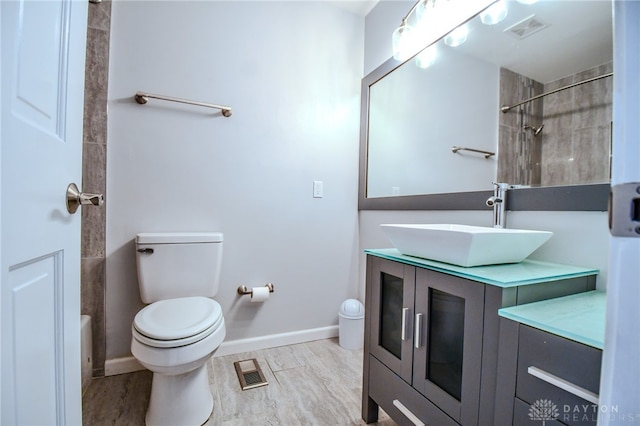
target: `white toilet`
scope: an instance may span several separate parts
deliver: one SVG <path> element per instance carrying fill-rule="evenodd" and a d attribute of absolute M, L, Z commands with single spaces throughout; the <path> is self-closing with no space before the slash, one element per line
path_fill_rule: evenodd
<path fill-rule="evenodd" d="M 213 409 L 213 400 L 209 386 L 207 362 L 222 342 L 226 333 L 225 324 L 220 305 L 210 297 L 217 295 L 221 267 L 223 234 L 214 232 L 195 233 L 141 233 L 136 236 L 136 255 L 139 287 L 142 301 L 148 304 L 135 317 L 132 327 L 131 353 L 142 365 L 154 373 L 150 401 L 146 416 L 146 425 L 201 425 L 207 421 Z"/>

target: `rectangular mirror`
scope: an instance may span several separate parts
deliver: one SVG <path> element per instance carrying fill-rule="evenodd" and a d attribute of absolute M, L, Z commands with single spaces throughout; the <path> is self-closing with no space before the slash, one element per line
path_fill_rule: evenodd
<path fill-rule="evenodd" d="M 519 188 L 510 193 L 509 210 L 606 210 L 610 176 L 613 81 L 611 1 L 580 1 L 544 0 L 529 4 L 515 0 L 506 0 L 508 14 L 501 22 L 491 25 L 483 24 L 480 14 L 465 23 L 466 40 L 452 40 L 452 32 L 402 64 L 392 58 L 363 79 L 362 90 L 360 183 L 360 209 L 482 209 L 494 181 L 506 182 Z"/>

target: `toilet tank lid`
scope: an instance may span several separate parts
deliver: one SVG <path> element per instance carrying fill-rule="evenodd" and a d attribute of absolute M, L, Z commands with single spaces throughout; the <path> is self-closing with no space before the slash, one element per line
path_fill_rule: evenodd
<path fill-rule="evenodd" d="M 161 233 L 140 233 L 136 235 L 136 244 L 169 244 L 192 243 L 218 243 L 223 241 L 223 234 L 219 232 L 165 232 Z"/>

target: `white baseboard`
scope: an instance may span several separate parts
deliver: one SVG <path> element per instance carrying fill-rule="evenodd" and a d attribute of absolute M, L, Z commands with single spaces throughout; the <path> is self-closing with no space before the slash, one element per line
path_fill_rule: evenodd
<path fill-rule="evenodd" d="M 338 337 L 338 325 L 298 331 L 230 341 L 224 341 L 215 353 L 213 357 L 218 357 L 228 355 L 270 348 L 301 343 L 317 340 Z M 115 375 L 144 370 L 144 367 L 132 356 L 107 360 L 105 363 L 105 376 Z"/>
<path fill-rule="evenodd" d="M 126 357 L 116 358 L 114 359 L 106 360 L 105 365 L 105 376 L 109 376 L 133 372 L 143 370 L 145 369 L 138 361 L 135 357 L 131 356 Z"/>
<path fill-rule="evenodd" d="M 338 325 L 285 333 L 268 335 L 259 337 L 226 341 L 223 342 L 213 356 L 218 357 L 228 355 L 276 347 L 307 342 L 317 340 L 338 337 Z"/>

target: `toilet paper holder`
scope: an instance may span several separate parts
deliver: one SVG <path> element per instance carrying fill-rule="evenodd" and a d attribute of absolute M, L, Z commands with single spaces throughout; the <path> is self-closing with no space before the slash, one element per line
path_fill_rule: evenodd
<path fill-rule="evenodd" d="M 245 285 L 242 285 L 238 287 L 237 292 L 239 295 L 252 295 L 252 290 L 250 289 Z M 273 293 L 274 291 L 274 286 L 272 283 L 268 283 L 264 286 L 269 289 L 269 293 Z"/>

